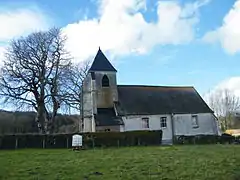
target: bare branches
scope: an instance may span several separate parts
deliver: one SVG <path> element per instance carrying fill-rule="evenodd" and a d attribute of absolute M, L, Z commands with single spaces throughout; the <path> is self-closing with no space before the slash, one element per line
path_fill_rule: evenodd
<path fill-rule="evenodd" d="M 42 31 L 30 34 L 29 36 L 20 38 L 12 41 L 6 55 L 3 67 L 1 68 L 0 87 L 0 94 L 4 99 L 4 103 L 8 102 L 14 104 L 19 104 L 23 107 L 33 107 L 37 112 L 37 116 L 36 121 L 38 122 L 38 126 L 43 132 L 48 130 L 48 126 L 49 122 L 53 122 L 63 98 L 63 82 L 61 82 L 64 78 L 64 71 L 69 68 L 71 59 L 64 47 L 66 38 L 62 36 L 60 29 L 56 28 L 53 28 L 43 33 Z"/>
<path fill-rule="evenodd" d="M 65 44 L 66 38 L 61 33 L 60 29 L 56 28 L 53 28 L 44 32 L 42 31 L 33 33 L 27 36 L 12 41 L 6 54 L 3 67 L 1 68 L 0 87 L 0 96 L 3 97 L 3 103 L 8 103 L 19 108 L 35 109 L 37 113 L 36 121 L 38 125 L 40 132 L 54 132 L 54 123 L 57 113 L 60 108 L 70 107 L 81 111 L 83 101 L 82 95 L 83 97 L 82 89 L 83 81 L 87 75 L 88 70 L 90 66 L 90 62 L 85 62 L 74 66 L 71 62 L 71 57 L 65 49 Z"/>
<path fill-rule="evenodd" d="M 232 122 L 232 116 L 234 112 L 235 111 L 240 109 L 240 101 L 239 97 L 235 96 L 231 91 L 227 89 L 222 89 L 224 90 L 219 90 L 214 93 L 210 95 L 209 100 L 209 104 L 210 106 L 214 111 L 217 116 L 220 120 L 221 121 L 220 123 L 223 130 L 228 129 Z"/>
<path fill-rule="evenodd" d="M 83 82 L 87 75 L 88 71 L 90 67 L 90 62 L 88 61 L 74 65 L 70 66 L 71 69 L 65 74 L 66 79 L 64 88 L 65 86 L 64 102 L 69 106 L 79 111 L 80 111 L 81 106 L 82 100 L 82 90 Z"/>
<path fill-rule="evenodd" d="M 83 96 L 84 91 L 83 90 L 83 83 L 85 78 L 86 78 L 88 71 L 90 67 L 90 62 L 88 61 L 86 61 L 79 64 L 72 64 L 68 70 L 66 71 L 64 76 L 65 78 L 65 84 L 63 85 L 64 89 L 64 104 L 68 107 L 76 110 L 80 113 L 81 117 L 80 121 L 79 122 L 79 131 L 82 131 L 83 127 L 83 118 L 84 104 L 85 104 Z"/>

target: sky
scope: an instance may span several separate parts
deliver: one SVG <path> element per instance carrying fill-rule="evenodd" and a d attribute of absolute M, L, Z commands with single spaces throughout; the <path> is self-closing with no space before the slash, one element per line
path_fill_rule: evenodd
<path fill-rule="evenodd" d="M 54 26 L 62 29 L 63 34 L 67 35 L 68 39 L 66 46 L 74 58 L 76 62 L 93 59 L 97 52 L 99 46 L 118 71 L 117 76 L 118 84 L 158 85 L 166 86 L 170 85 L 179 86 L 194 86 L 199 93 L 204 96 L 210 91 L 220 88 L 228 88 L 233 91 L 236 95 L 240 96 L 240 0 L 120 0 L 46 0 L 0 0 L 0 66 L 4 56 L 4 52 L 10 40 L 21 36 L 25 36 L 32 32 L 40 30 L 46 30 Z"/>

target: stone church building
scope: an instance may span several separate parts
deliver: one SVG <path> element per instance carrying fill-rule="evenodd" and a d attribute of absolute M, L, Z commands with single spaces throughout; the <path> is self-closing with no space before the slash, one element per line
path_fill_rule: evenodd
<path fill-rule="evenodd" d="M 119 132 L 138 130 L 163 130 L 163 142 L 171 142 L 173 136 L 178 135 L 218 134 L 218 128 L 217 121 L 212 111 L 204 101 L 194 87 L 158 86 L 134 85 L 117 85 L 117 71 L 99 48 L 99 49 L 84 81 L 83 95 L 84 123 L 83 132 L 108 131 L 121 131 Z"/>

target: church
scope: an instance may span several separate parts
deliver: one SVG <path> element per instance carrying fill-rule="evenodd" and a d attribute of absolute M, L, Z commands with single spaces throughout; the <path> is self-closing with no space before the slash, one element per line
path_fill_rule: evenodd
<path fill-rule="evenodd" d="M 199 94 L 194 87 L 189 86 L 158 86 L 136 85 L 117 85 L 117 71 L 109 61 L 100 48 L 97 53 L 85 79 L 83 85 L 83 131 L 86 132 L 113 131 L 124 132 L 124 131 L 145 130 L 163 130 L 163 143 L 171 143 L 174 136 L 185 135 L 209 135 L 218 134 L 218 127 L 217 120 L 213 112 Z"/>

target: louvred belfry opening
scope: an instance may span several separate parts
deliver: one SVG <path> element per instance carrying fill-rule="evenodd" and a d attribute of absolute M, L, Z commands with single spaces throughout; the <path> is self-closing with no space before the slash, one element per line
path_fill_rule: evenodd
<path fill-rule="evenodd" d="M 105 74 L 102 79 L 102 87 L 109 87 L 109 80 L 107 76 Z"/>

